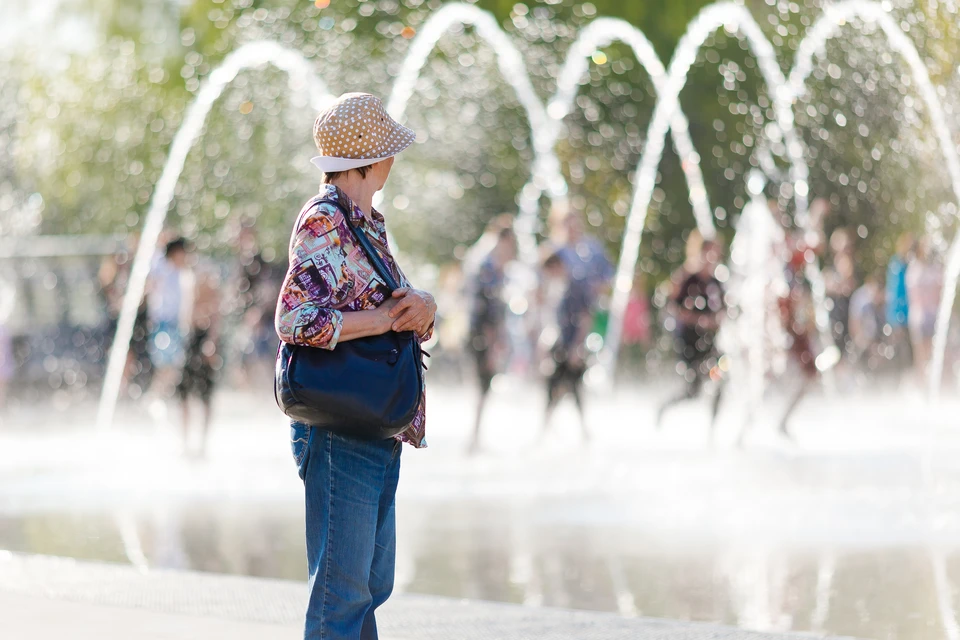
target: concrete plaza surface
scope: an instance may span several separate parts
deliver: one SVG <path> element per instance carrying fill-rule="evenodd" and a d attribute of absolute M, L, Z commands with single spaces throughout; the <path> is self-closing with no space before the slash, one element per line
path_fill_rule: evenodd
<path fill-rule="evenodd" d="M 652 427 L 655 403 L 672 389 L 631 388 L 593 398 L 587 409 L 595 433 L 589 445 L 582 444 L 574 410 L 566 403 L 549 438 L 540 440 L 538 390 L 518 384 L 493 396 L 479 455 L 468 456 L 470 389 L 432 387 L 430 449 L 405 452 L 398 504 L 397 596 L 383 614 L 384 638 L 678 637 L 679 631 L 733 635 L 732 627 L 768 633 L 798 632 L 916 640 L 953 638 L 960 598 L 960 434 L 955 427 L 960 400 L 928 408 L 901 396 L 812 397 L 797 415 L 795 444 L 778 440 L 769 420 L 760 421 L 742 451 L 732 446 L 737 416 L 724 416 L 715 448 L 707 445 L 708 404 L 702 401 L 678 408 L 659 432 Z M 303 488 L 290 457 L 289 428 L 270 400 L 225 389 L 218 397 L 208 456 L 201 460 L 182 456 L 176 424 L 155 423 L 141 405 L 125 405 L 109 433 L 94 429 L 92 407 L 70 407 L 67 413 L 36 407 L 10 412 L 0 430 L 0 548 L 29 557 L 33 554 L 128 564 L 118 576 L 89 587 L 90 571 L 69 572 L 66 564 L 10 578 L 12 564 L 0 564 L 0 639 L 55 637 L 111 637 L 101 631 L 131 628 L 173 637 L 297 637 L 304 593 Z M 262 616 L 270 589 L 260 580 L 252 598 L 229 597 L 211 610 L 209 600 L 226 586 L 245 584 L 222 574 L 268 577 L 289 589 L 270 602 L 290 608 L 282 615 Z M 670 636 L 635 622 L 639 616 L 728 626 L 669 625 Z M 570 619 L 602 625 L 600 635 L 569 628 Z M 78 601 L 74 582 L 100 596 Z M 462 599 L 526 606 L 456 605 Z M 170 575 L 160 593 L 150 586 Z"/>
<path fill-rule="evenodd" d="M 72 559 L 0 552 L 0 637 L 9 640 L 56 640 L 171 639 L 183 640 L 225 638 L 240 640 L 269 638 L 279 640 L 301 638 L 300 622 L 304 607 L 305 586 L 301 582 L 166 570 L 143 572 L 129 566 L 77 561 Z M 616 615 L 401 594 L 385 605 L 379 618 L 382 637 L 386 640 L 558 640 L 562 639 L 609 640 L 798 640 L 826 635 L 756 633 L 720 626 L 644 618 L 624 618 Z"/>

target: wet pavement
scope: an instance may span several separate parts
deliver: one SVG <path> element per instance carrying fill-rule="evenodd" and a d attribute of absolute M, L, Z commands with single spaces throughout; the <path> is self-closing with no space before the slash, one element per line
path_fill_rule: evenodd
<path fill-rule="evenodd" d="M 405 450 L 399 503 L 398 591 L 721 623 L 768 631 L 816 631 L 870 638 L 953 639 L 960 577 L 960 438 L 953 430 L 957 404 L 928 405 L 904 395 L 811 398 L 796 416 L 796 446 L 758 425 L 742 451 L 733 446 L 739 423 L 735 410 L 727 411 L 714 447 L 707 446 L 706 404 L 690 404 L 669 415 L 660 433 L 650 425 L 657 393 L 635 387 L 596 397 L 590 408 L 592 442 L 583 445 L 572 409 L 562 407 L 554 431 L 540 441 L 538 390 L 518 384 L 497 394 L 485 422 L 484 452 L 472 458 L 463 453 L 468 437 L 472 394 L 460 389 L 432 388 L 428 451 Z M 87 408 L 41 416 L 13 411 L 0 432 L 0 548 L 159 567 L 295 579 L 303 579 L 302 489 L 293 468 L 284 423 L 269 399 L 228 392 L 218 397 L 218 414 L 207 460 L 183 459 L 173 430 L 155 426 L 142 407 L 122 407 L 112 433 L 96 434 Z"/>
<path fill-rule="evenodd" d="M 205 640 L 211 638 L 291 640 L 301 636 L 306 593 L 301 582 L 160 569 L 143 572 L 130 566 L 0 552 L 0 611 L 5 639 L 56 640 L 67 636 L 73 640 L 112 640 L 130 637 L 132 631 L 142 640 Z M 722 626 L 543 607 L 535 607 L 398 593 L 377 611 L 377 629 L 384 640 L 623 640 L 801 640 L 809 635 L 751 632 Z M 832 636 L 828 638 L 824 640 L 854 640 Z"/>

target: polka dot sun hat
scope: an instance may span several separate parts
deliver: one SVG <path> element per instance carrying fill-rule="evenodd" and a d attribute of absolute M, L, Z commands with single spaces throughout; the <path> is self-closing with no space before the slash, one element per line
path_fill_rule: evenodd
<path fill-rule="evenodd" d="M 320 156 L 312 158 L 311 162 L 324 172 L 343 171 L 372 164 L 400 153 L 415 141 L 415 132 L 401 125 L 388 115 L 380 98 L 366 93 L 348 93 L 341 96 L 317 117 L 313 131 L 314 137 Z"/>

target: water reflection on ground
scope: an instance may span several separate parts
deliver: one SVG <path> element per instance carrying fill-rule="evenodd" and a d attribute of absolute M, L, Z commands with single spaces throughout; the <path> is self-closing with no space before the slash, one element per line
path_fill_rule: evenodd
<path fill-rule="evenodd" d="M 431 450 L 406 452 L 399 506 L 398 588 L 407 591 L 734 624 L 756 629 L 826 631 L 869 638 L 942 639 L 958 604 L 953 585 L 960 585 L 960 523 L 958 439 L 946 429 L 935 433 L 937 415 L 913 423 L 882 401 L 841 407 L 819 402 L 805 410 L 798 449 L 760 436 L 741 453 L 721 443 L 713 452 L 706 448 L 700 407 L 689 407 L 659 435 L 647 426 L 648 403 L 641 395 L 609 398 L 591 408 L 597 436 L 587 449 L 579 444 L 576 426 L 563 423 L 548 441 L 537 444 L 536 407 L 503 398 L 491 411 L 486 452 L 475 459 L 462 455 L 467 429 L 456 421 L 470 395 L 452 391 L 435 394 Z M 279 418 L 266 409 L 257 414 L 234 399 L 223 402 L 208 461 L 187 461 L 177 456 L 175 439 L 136 422 L 117 433 L 97 437 L 84 427 L 44 431 L 13 425 L 0 435 L 0 548 L 164 567 L 297 579 L 304 578 L 301 497 Z"/>
<path fill-rule="evenodd" d="M 871 549 L 785 549 L 769 545 L 708 544 L 687 547 L 644 536 L 643 532 L 584 526 L 535 526 L 520 532 L 514 524 L 518 514 L 495 508 L 478 508 L 466 517 L 464 505 L 435 505 L 418 516 L 434 522 L 456 519 L 457 524 L 426 528 L 403 519 L 399 565 L 400 590 L 538 605 L 560 606 L 732 624 L 759 629 L 828 631 L 871 638 L 938 638 L 943 636 L 928 549 L 922 546 L 883 547 Z M 149 567 L 191 568 L 203 571 L 296 579 L 304 578 L 301 520 L 296 514 L 263 508 L 243 513 L 206 506 L 138 515 L 101 513 L 37 514 L 0 518 L 0 538 L 7 549 L 119 562 L 139 558 Z M 947 555 L 954 577 L 960 581 L 960 550 Z"/>

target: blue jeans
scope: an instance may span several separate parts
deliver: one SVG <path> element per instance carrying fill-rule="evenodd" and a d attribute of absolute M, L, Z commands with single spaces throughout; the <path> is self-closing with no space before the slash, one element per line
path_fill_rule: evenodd
<path fill-rule="evenodd" d="M 374 640 L 378 638 L 374 610 L 387 600 L 393 590 L 396 546 L 395 495 L 399 476 L 401 443 L 393 439 L 381 441 L 362 441 L 343 437 L 326 430 L 294 422 L 291 426 L 291 442 L 294 456 L 305 487 L 306 537 L 310 592 L 304 632 L 304 640 Z"/>

